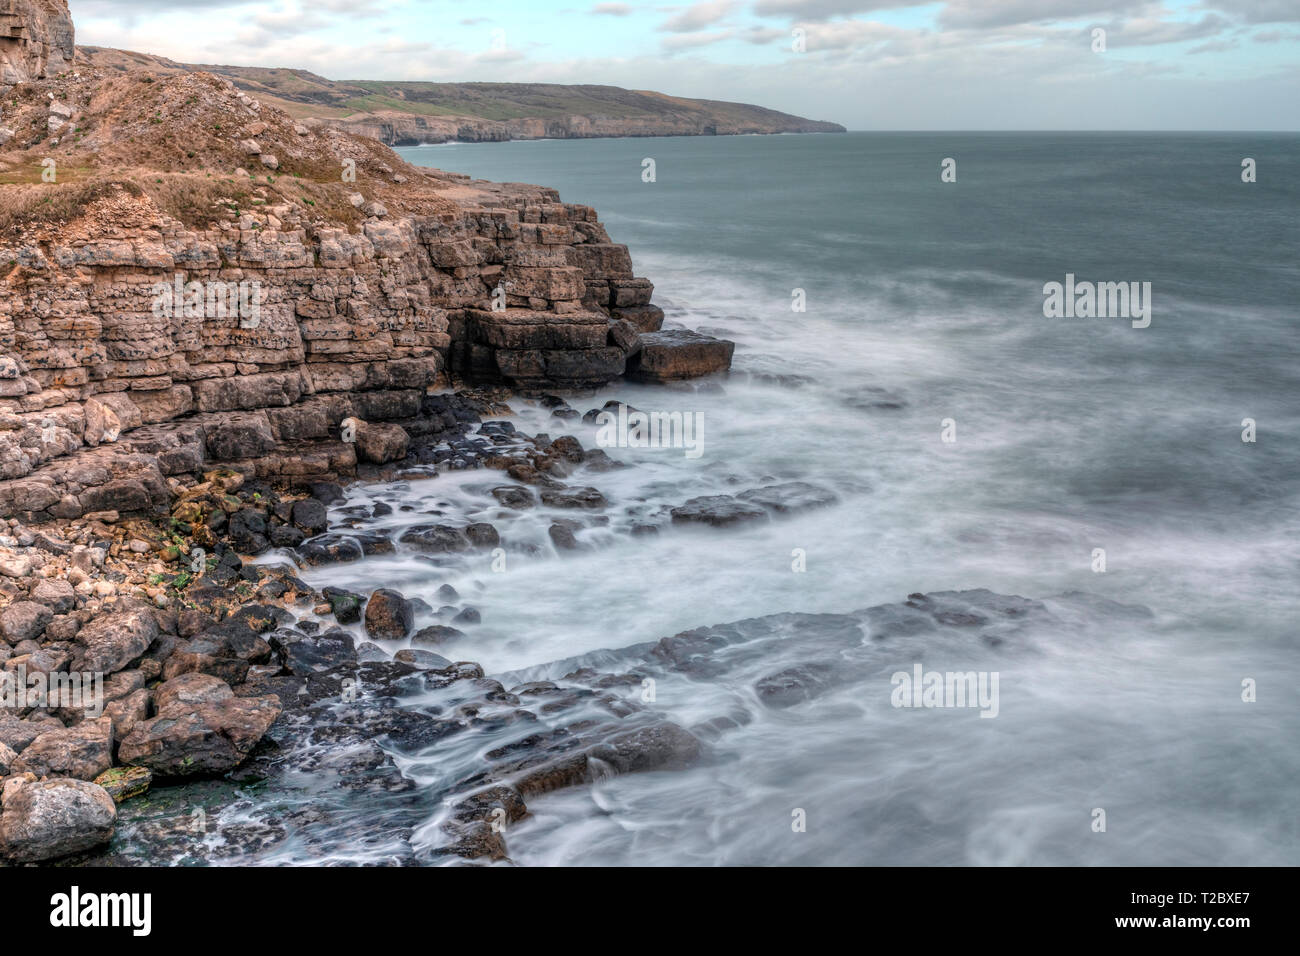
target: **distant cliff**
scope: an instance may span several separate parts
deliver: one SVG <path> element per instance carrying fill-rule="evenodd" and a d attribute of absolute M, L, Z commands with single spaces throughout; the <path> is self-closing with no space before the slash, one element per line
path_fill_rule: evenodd
<path fill-rule="evenodd" d="M 325 123 L 396 146 L 455 141 L 479 142 L 520 139 L 845 132 L 839 124 L 807 119 L 753 105 L 675 97 L 651 91 L 634 91 L 611 86 L 522 83 L 448 83 L 357 81 L 335 82 L 303 70 L 183 64 L 160 57 L 94 47 L 79 47 L 79 58 L 98 69 L 124 71 L 143 67 L 160 72 L 210 72 L 229 78 L 243 91 L 290 114 L 299 121 Z"/>

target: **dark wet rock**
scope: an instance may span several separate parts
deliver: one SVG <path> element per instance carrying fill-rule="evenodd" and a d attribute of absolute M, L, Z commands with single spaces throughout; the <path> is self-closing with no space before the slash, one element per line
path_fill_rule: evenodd
<path fill-rule="evenodd" d="M 437 600 L 447 603 L 453 602 L 459 599 L 460 595 L 454 587 L 448 584 L 442 584 L 437 591 Z"/>
<path fill-rule="evenodd" d="M 768 514 L 764 509 L 727 495 L 694 497 L 680 506 L 671 510 L 672 520 L 676 523 L 699 523 L 717 527 L 766 518 Z"/>
<path fill-rule="evenodd" d="M 585 783 L 597 772 L 625 773 L 686 768 L 697 761 L 702 753 L 699 740 L 675 723 L 663 722 L 629 730 L 609 727 L 603 736 L 595 729 L 577 735 L 562 728 L 546 734 L 539 734 L 489 753 L 489 757 L 510 758 L 523 751 L 523 758 L 509 759 L 489 772 L 489 778 L 510 782 L 524 798 Z"/>
<path fill-rule="evenodd" d="M 338 563 L 348 563 L 361 560 L 364 556 L 361 544 L 352 537 L 337 533 L 330 533 L 306 541 L 298 546 L 298 553 L 306 564 L 316 566 Z"/>
<path fill-rule="evenodd" d="M 425 553 L 445 553 L 467 551 L 470 547 L 470 541 L 461 529 L 450 525 L 441 524 L 437 525 L 416 525 L 409 528 L 400 536 L 399 541 Z"/>
<path fill-rule="evenodd" d="M 241 554 L 258 555 L 269 549 L 270 543 L 265 513 L 247 507 L 230 516 L 227 534 L 231 547 Z"/>
<path fill-rule="evenodd" d="M 474 821 L 494 822 L 499 821 L 504 824 L 517 822 L 527 816 L 528 810 L 521 794 L 515 788 L 505 785 L 496 785 L 472 794 L 459 800 L 450 810 L 451 819 L 463 823 Z"/>
<path fill-rule="evenodd" d="M 683 728 L 670 722 L 663 722 L 618 735 L 593 749 L 591 755 L 612 767 L 616 772 L 625 773 L 659 770 L 683 769 L 694 764 L 701 755 L 700 741 Z"/>
<path fill-rule="evenodd" d="M 466 607 L 457 614 L 452 620 L 452 624 L 467 625 L 475 625 L 481 623 L 481 615 L 477 608 L 471 607 Z"/>
<path fill-rule="evenodd" d="M 602 413 L 607 413 L 617 419 L 622 408 L 626 408 L 626 414 L 630 415 L 641 410 L 633 406 L 616 400 L 608 400 L 601 408 L 589 410 L 583 417 L 583 422 L 590 425 L 596 425 L 609 419 L 602 419 Z"/>
<path fill-rule="evenodd" d="M 548 530 L 549 537 L 556 549 L 561 551 L 572 550 L 577 550 L 580 546 L 575 537 L 575 533 L 581 526 L 576 522 L 565 519 L 560 519 L 553 522 Z"/>
<path fill-rule="evenodd" d="M 291 630 L 277 631 L 272 637 L 270 643 L 281 666 L 296 676 L 304 676 L 309 673 L 357 663 L 358 655 L 354 640 L 349 632 L 336 628 L 317 635 L 306 635 Z"/>
<path fill-rule="evenodd" d="M 295 548 L 305 540 L 304 533 L 292 525 L 283 524 L 276 527 L 271 531 L 269 539 L 272 547 L 283 548 Z"/>
<path fill-rule="evenodd" d="M 356 623 L 360 621 L 363 604 L 365 599 L 362 595 L 335 587 L 325 587 L 322 592 L 326 600 L 330 604 L 332 613 L 338 623 L 344 624 Z"/>
<path fill-rule="evenodd" d="M 838 502 L 838 496 L 826 489 L 804 482 L 789 482 L 746 491 L 736 496 L 740 500 L 783 514 L 817 508 L 828 507 Z"/>
<path fill-rule="evenodd" d="M 293 503 L 291 517 L 293 525 L 306 534 L 313 535 L 324 532 L 328 527 L 328 517 L 326 505 L 315 498 L 308 498 Z"/>
<path fill-rule="evenodd" d="M 337 533 L 327 533 L 303 542 L 298 548 L 298 553 L 305 563 L 312 566 L 353 562 L 368 556 L 393 553 L 395 548 L 391 540 L 379 533 L 353 532 L 347 534 Z"/>
<path fill-rule="evenodd" d="M 359 663 L 389 661 L 391 656 L 379 646 L 371 642 L 365 641 L 356 646 L 357 659 Z"/>
<path fill-rule="evenodd" d="M 562 460 L 572 465 L 582 464 L 585 460 L 586 455 L 580 441 L 573 435 L 564 435 L 551 442 L 544 450 L 547 455 L 553 458 Z"/>
<path fill-rule="evenodd" d="M 368 636 L 377 640 L 399 640 L 406 637 L 411 631 L 414 621 L 414 611 L 409 601 L 397 591 L 390 589 L 379 589 L 373 593 L 366 605 L 364 616 L 364 626 Z"/>
<path fill-rule="evenodd" d="M 479 859 L 485 857 L 494 860 L 502 860 L 507 858 L 506 845 L 502 831 L 483 821 L 473 821 L 466 823 L 450 821 L 442 827 L 452 841 L 431 851 L 439 855 L 453 855 L 468 859 Z"/>
<path fill-rule="evenodd" d="M 267 663 L 271 657 L 271 645 L 261 636 L 292 620 L 287 611 L 273 605 L 248 605 L 237 610 L 224 620 L 195 636 L 177 643 L 163 665 L 162 676 L 166 681 L 193 671 L 212 675 L 236 685 L 245 679 L 250 665 Z"/>
<path fill-rule="evenodd" d="M 543 489 L 541 493 L 542 503 L 550 507 L 568 509 L 581 509 L 598 510 L 606 507 L 608 503 L 600 491 L 592 486 L 583 488 Z"/>
<path fill-rule="evenodd" d="M 56 778 L 35 782 L 21 780 L 4 788 L 2 811 L 0 815 L 0 854 L 17 863 L 28 863 L 54 859 L 87 850 L 107 842 L 113 833 L 118 813 L 113 800 L 103 787 L 79 779 Z"/>
<path fill-rule="evenodd" d="M 789 707 L 814 697 L 834 683 L 836 670 L 831 662 L 811 662 L 794 666 L 764 677 L 757 682 L 755 689 L 760 699 L 769 707 L 780 708 Z"/>
<path fill-rule="evenodd" d="M 501 542 L 500 536 L 496 528 L 488 523 L 479 522 L 469 524 L 465 529 L 465 535 L 474 547 L 484 549 L 497 548 Z"/>
<path fill-rule="evenodd" d="M 551 681 L 533 681 L 510 688 L 510 692 L 520 697 L 532 696 L 557 692 L 561 689 L 557 684 Z"/>
<path fill-rule="evenodd" d="M 1030 614 L 1045 613 L 1045 606 L 1040 602 L 1014 596 L 1000 595 L 986 589 L 975 589 L 958 592 L 915 593 L 908 596 L 906 607 L 925 613 L 939 626 L 972 631 L 986 644 L 999 645 L 1019 630 L 1021 624 Z"/>
<path fill-rule="evenodd" d="M 443 670 L 452 666 L 452 662 L 448 659 L 430 651 L 414 648 L 399 650 L 392 658 L 397 662 L 410 665 L 423 670 Z"/>
<path fill-rule="evenodd" d="M 502 506 L 515 510 L 523 510 L 534 507 L 537 502 L 536 497 L 529 488 L 518 485 L 506 485 L 491 489 L 491 493 Z"/>
<path fill-rule="evenodd" d="M 421 629 L 414 634 L 411 639 L 412 645 L 432 646 L 436 647 L 449 641 L 464 637 L 464 632 L 452 627 L 441 625 L 433 625 Z"/>
<path fill-rule="evenodd" d="M 345 496 L 340 485 L 332 482 L 316 482 L 309 485 L 310 496 L 326 506 L 338 501 L 344 500 Z"/>
<path fill-rule="evenodd" d="M 606 472 L 627 467 L 624 463 L 611 458 L 603 449 L 595 448 L 587 451 L 584 455 L 584 465 L 588 470 L 598 472 Z"/>

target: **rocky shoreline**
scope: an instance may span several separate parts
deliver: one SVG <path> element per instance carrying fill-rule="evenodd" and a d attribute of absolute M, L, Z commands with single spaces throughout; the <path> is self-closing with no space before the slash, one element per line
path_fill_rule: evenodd
<path fill-rule="evenodd" d="M 523 726 L 536 730 L 490 753 L 487 765 L 449 788 L 451 803 L 436 856 L 505 859 L 504 829 L 525 815 L 527 798 L 607 774 L 685 767 L 700 759 L 705 747 L 698 733 L 667 721 L 636 700 L 644 675 L 575 669 L 565 687 L 546 681 L 505 687 L 472 661 L 453 661 L 439 653 L 479 622 L 479 611 L 447 585 L 428 588 L 427 600 L 384 587 L 367 594 L 336 587 L 313 588 L 298 576 L 303 570 L 347 564 L 400 549 L 429 559 L 431 573 L 475 553 L 504 553 L 509 546 L 493 524 L 438 510 L 437 523 L 413 524 L 393 538 L 375 524 L 393 509 L 385 505 L 338 510 L 344 489 L 328 481 L 290 487 L 222 468 L 172 481 L 168 517 L 103 512 L 29 527 L 13 517 L 0 543 L 0 664 L 7 675 L 54 686 L 57 676 L 93 672 L 104 677 L 97 709 L 27 702 L 0 715 L 0 855 L 15 863 L 97 858 L 114 831 L 118 801 L 154 801 L 204 788 L 210 799 L 233 800 L 240 781 L 324 775 L 343 790 L 379 793 L 417 815 L 422 800 L 394 762 L 458 734 Z M 566 482 L 621 467 L 600 448 L 585 449 L 575 436 L 525 435 L 504 418 L 514 394 L 497 386 L 428 397 L 441 415 L 418 437 L 401 432 L 402 459 L 362 469 L 372 481 L 433 480 L 440 470 L 500 472 L 492 492 L 503 516 L 541 505 L 576 517 L 552 519 L 549 535 L 557 553 L 580 546 L 573 534 L 591 522 L 607 522 L 609 503 L 598 488 Z M 806 484 L 786 482 L 739 495 L 700 497 L 654 515 L 638 514 L 632 533 L 653 533 L 673 522 L 722 526 L 834 503 L 834 495 Z M 172 815 L 160 835 L 195 852 L 187 817 Z M 533 399 L 559 424 L 580 414 L 557 395 Z M 137 848 L 113 847 L 111 858 L 130 861 Z M 365 437 L 356 443 L 363 458 L 374 449 Z M 248 849 L 233 833 L 229 854 Z M 350 626 L 359 625 L 368 640 L 357 643 Z M 153 862 L 164 850 L 147 841 Z M 405 642 L 394 654 L 379 645 Z"/>
<path fill-rule="evenodd" d="M 485 678 L 477 664 L 447 661 L 435 649 L 478 613 L 441 596 L 450 620 L 410 633 L 417 606 L 397 592 L 316 591 L 299 578 L 299 568 L 353 561 L 404 546 L 433 556 L 496 549 L 502 541 L 489 522 L 412 527 L 399 542 L 329 522 L 343 482 L 389 480 L 477 468 L 503 471 L 501 507 L 526 507 L 534 491 L 547 505 L 589 514 L 603 505 L 599 491 L 564 484 L 572 469 L 616 466 L 572 437 L 524 436 L 501 420 L 511 396 L 596 387 L 620 378 L 669 383 L 727 371 L 734 345 L 664 323 L 649 281 L 634 274 L 626 246 L 612 242 L 593 211 L 540 186 L 489 183 L 411 166 L 375 142 L 325 127 L 308 128 L 214 75 L 75 70 L 72 24 L 64 0 L 17 0 L 0 54 L 0 503 L 0 859 L 29 864 L 95 852 L 113 835 L 120 802 L 232 777 L 270 748 L 296 772 L 336 764 L 352 786 L 409 791 L 391 756 L 478 721 L 533 720 L 518 695 Z M 527 794 L 582 781 L 586 758 L 626 771 L 682 764 L 699 756 L 696 738 L 593 689 L 612 721 L 570 728 L 487 774 L 446 824 L 452 854 L 503 856 L 498 833 L 481 825 L 494 808 L 517 816 Z M 431 715 L 391 705 L 413 685 L 457 700 Z M 370 637 L 414 643 L 392 655 L 339 629 L 361 619 Z M 583 522 L 560 520 L 550 533 L 558 548 L 571 546 Z M 252 563 L 274 549 L 292 561 Z M 331 722 L 342 700 L 359 708 Z"/>
<path fill-rule="evenodd" d="M 548 518 L 555 557 L 577 546 L 572 532 L 625 510 L 636 515 L 632 535 L 695 523 L 718 534 L 743 521 L 772 521 L 835 504 L 835 494 L 805 482 L 771 482 L 738 494 L 703 496 L 647 514 L 582 482 L 623 467 L 574 436 L 525 435 L 506 417 L 515 402 L 541 407 L 556 424 L 595 417 L 557 396 L 525 398 L 496 387 L 442 396 L 458 423 L 372 475 L 413 517 L 399 532 L 388 530 L 393 508 L 378 500 L 359 506 L 331 481 L 293 490 L 231 471 L 209 471 L 174 499 L 168 520 L 101 514 L 34 529 L 12 521 L 0 549 L 5 671 L 105 670 L 103 716 L 38 707 L 0 718 L 4 802 L 0 815 L 0 856 L 10 863 L 62 862 L 78 865 L 274 863 L 278 852 L 335 863 L 340 847 L 377 865 L 425 865 L 456 861 L 510 862 L 507 836 L 537 797 L 618 774 L 685 769 L 709 759 L 711 742 L 751 719 L 741 708 L 684 726 L 665 718 L 644 689 L 672 675 L 712 681 L 747 659 L 741 648 L 792 627 L 806 642 L 806 661 L 778 667 L 752 685 L 758 703 L 780 710 L 862 678 L 843 655 L 864 642 L 943 638 L 1001 644 L 1049 613 L 1039 602 L 981 592 L 911 596 L 907 602 L 845 615 L 788 615 L 705 628 L 551 665 L 555 678 L 488 673 L 476 662 L 453 659 L 481 618 L 473 600 L 442 581 L 462 563 L 530 550 L 475 514 L 439 507 L 427 524 L 418 520 L 442 476 L 458 471 L 485 477 L 500 521 L 539 507 L 576 516 Z M 396 553 L 429 561 L 429 576 L 417 593 L 309 585 L 300 577 Z M 435 786 L 407 765 L 437 756 L 447 773 Z M 187 571 L 193 554 L 205 555 L 201 573 Z"/>

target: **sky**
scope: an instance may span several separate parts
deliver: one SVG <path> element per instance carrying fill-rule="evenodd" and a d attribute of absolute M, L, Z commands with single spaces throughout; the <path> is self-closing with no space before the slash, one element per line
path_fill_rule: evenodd
<path fill-rule="evenodd" d="M 70 0 L 79 43 L 160 54 L 183 62 L 306 69 L 332 79 L 593 83 L 656 90 L 675 95 L 753 103 L 862 130 L 1112 129 L 1117 130 L 1300 130 L 1300 0 L 939 0 L 703 0 L 693 3 L 576 2 L 557 0 Z"/>

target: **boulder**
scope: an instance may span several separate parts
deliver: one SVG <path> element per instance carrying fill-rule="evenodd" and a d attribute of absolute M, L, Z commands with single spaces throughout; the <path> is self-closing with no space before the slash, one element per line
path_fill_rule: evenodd
<path fill-rule="evenodd" d="M 39 736 L 52 730 L 58 730 L 64 728 L 62 722 L 48 714 L 34 713 L 24 720 L 12 714 L 0 711 L 0 745 L 6 746 L 19 753 Z"/>
<path fill-rule="evenodd" d="M 276 633 L 271 640 L 279 664 L 293 675 L 301 677 L 341 665 L 358 663 L 358 655 L 354 640 L 349 632 L 336 628 L 319 635 L 305 635 L 290 631 Z"/>
<path fill-rule="evenodd" d="M 465 637 L 464 632 L 452 627 L 441 625 L 434 625 L 423 628 L 414 634 L 411 639 L 412 645 L 430 646 L 435 647 L 454 639 Z"/>
<path fill-rule="evenodd" d="M 68 777 L 90 781 L 112 766 L 113 722 L 109 717 L 101 717 L 95 720 L 86 720 L 72 727 L 49 731 L 35 738 L 19 755 L 12 768 L 15 773 L 31 772 L 37 776 Z"/>
<path fill-rule="evenodd" d="M 597 510 L 607 507 L 607 501 L 599 490 L 593 487 L 554 489 L 546 488 L 541 491 L 541 500 L 544 505 L 555 508 Z"/>
<path fill-rule="evenodd" d="M 797 481 L 768 486 L 743 492 L 735 497 L 740 500 L 783 514 L 830 506 L 838 502 L 838 498 L 833 492 L 806 482 Z"/>
<path fill-rule="evenodd" d="M 74 609 L 76 605 L 76 595 L 72 584 L 64 579 L 51 578 L 40 581 L 31 591 L 30 599 L 49 608 L 56 615 L 66 614 Z"/>
<path fill-rule="evenodd" d="M 321 592 L 329 603 L 333 614 L 337 622 L 341 624 L 347 624 L 359 622 L 361 615 L 361 610 L 365 600 L 363 596 L 337 587 L 327 587 Z"/>
<path fill-rule="evenodd" d="M 399 538 L 400 542 L 411 546 L 420 551 L 430 553 L 460 552 L 470 549 L 470 541 L 466 536 L 462 529 L 449 525 L 414 525 L 407 529 Z"/>
<path fill-rule="evenodd" d="M 365 608 L 364 624 L 368 637 L 379 640 L 400 640 L 410 634 L 414 620 L 414 610 L 410 602 L 397 591 L 389 589 L 379 589 L 372 594 Z"/>
<path fill-rule="evenodd" d="M 20 779 L 6 783 L 0 815 L 0 854 L 17 863 L 40 862 L 87 850 L 107 842 L 112 836 L 117 817 L 115 801 L 103 787 L 82 780 L 62 778 L 34 782 Z"/>
<path fill-rule="evenodd" d="M 10 644 L 16 645 L 25 640 L 34 640 L 40 637 L 54 617 L 54 612 L 44 604 L 31 601 L 17 601 L 0 611 L 0 632 Z"/>
<path fill-rule="evenodd" d="M 190 702 L 195 692 L 168 694 L 167 681 L 157 691 L 165 699 L 156 717 L 138 724 L 119 747 L 119 759 L 123 764 L 145 767 L 160 777 L 178 777 L 222 773 L 240 765 L 281 713 L 280 699 L 274 695 L 259 697 L 224 697 L 210 684 L 196 694 L 203 698 L 210 690 L 212 699 Z"/>
<path fill-rule="evenodd" d="M 328 527 L 328 515 L 326 506 L 320 501 L 313 498 L 309 498 L 295 502 L 292 507 L 291 518 L 293 525 L 306 534 L 313 535 L 324 532 Z"/>
<path fill-rule="evenodd" d="M 376 464 L 382 464 L 405 459 L 410 438 L 403 428 L 395 424 L 362 422 L 357 425 L 355 433 L 357 455 L 359 459 Z"/>
<path fill-rule="evenodd" d="M 718 339 L 688 330 L 670 330 L 640 334 L 640 351 L 629 357 L 627 376 L 636 380 L 650 382 L 666 382 L 695 378 L 724 371 L 730 368 L 735 346 L 734 342 Z"/>
<path fill-rule="evenodd" d="M 102 615 L 81 628 L 75 642 L 82 648 L 76 668 L 86 671 L 110 674 L 122 669 L 132 660 L 142 655 L 158 635 L 157 622 L 152 612 L 145 608 L 134 608 Z"/>
<path fill-rule="evenodd" d="M 764 509 L 752 504 L 740 501 L 730 495 L 717 495 L 693 498 L 671 511 L 672 520 L 676 523 L 699 523 L 715 526 L 727 526 L 746 521 L 765 519 L 768 515 Z"/>

